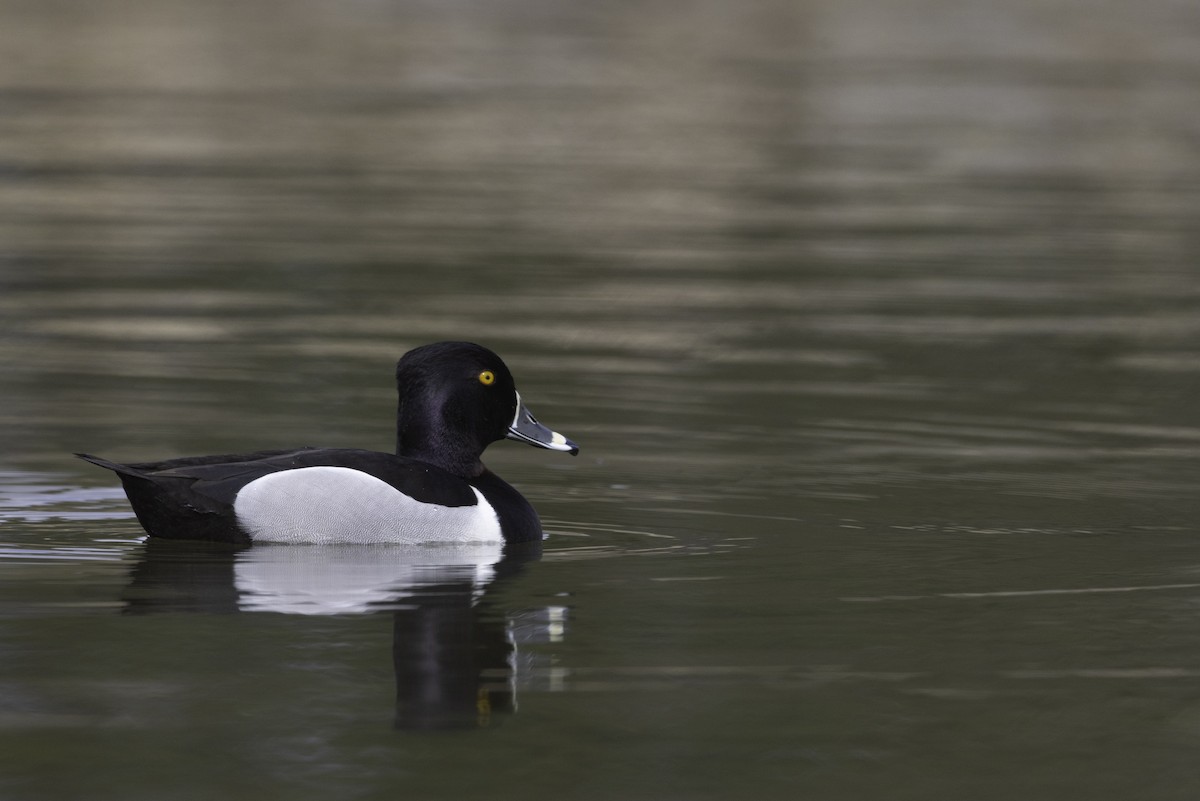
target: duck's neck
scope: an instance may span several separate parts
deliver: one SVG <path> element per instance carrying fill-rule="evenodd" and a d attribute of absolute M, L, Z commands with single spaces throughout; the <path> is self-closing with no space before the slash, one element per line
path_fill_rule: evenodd
<path fill-rule="evenodd" d="M 427 447 L 397 447 L 397 454 L 404 457 L 418 460 L 432 465 L 464 478 L 473 478 L 482 474 L 485 470 L 483 463 L 478 457 L 451 456 L 447 454 L 445 448 L 438 446 Z"/>
<path fill-rule="evenodd" d="M 481 460 L 481 449 L 466 432 L 456 431 L 410 414 L 405 415 L 405 402 L 401 397 L 398 413 L 396 454 L 400 456 L 419 460 L 465 478 L 474 478 L 483 473 L 485 468 Z"/>

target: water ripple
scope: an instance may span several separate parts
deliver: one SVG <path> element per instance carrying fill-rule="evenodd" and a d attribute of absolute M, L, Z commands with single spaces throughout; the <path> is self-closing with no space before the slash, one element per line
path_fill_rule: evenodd
<path fill-rule="evenodd" d="M 11 471 L 0 471 L 0 526 L 9 521 L 21 520 L 30 521 L 63 520 L 76 522 L 127 519 L 133 516 L 126 503 L 123 491 L 118 487 L 87 488 L 56 483 L 52 475 Z"/>

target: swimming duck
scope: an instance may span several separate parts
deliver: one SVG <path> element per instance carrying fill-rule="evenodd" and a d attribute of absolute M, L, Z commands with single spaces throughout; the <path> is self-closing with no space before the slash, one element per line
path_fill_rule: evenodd
<path fill-rule="evenodd" d="M 577 445 L 538 422 L 522 402 L 509 369 L 495 353 L 475 343 L 441 342 L 412 349 L 399 360 L 396 370 L 398 398 L 396 454 L 354 449 L 311 448 L 183 458 L 123 465 L 85 453 L 76 456 L 117 473 L 139 521 L 150 535 L 164 538 L 217 540 L 239 543 L 443 543 L 539 541 L 543 536 L 538 515 L 523 496 L 484 466 L 480 458 L 487 445 L 505 438 L 576 455 Z"/>

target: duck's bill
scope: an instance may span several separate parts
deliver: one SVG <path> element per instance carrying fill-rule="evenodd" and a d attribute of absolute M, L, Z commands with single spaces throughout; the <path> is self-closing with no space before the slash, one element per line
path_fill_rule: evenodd
<path fill-rule="evenodd" d="M 518 394 L 517 410 L 513 422 L 509 428 L 506 438 L 527 443 L 534 446 L 551 450 L 567 452 L 577 456 L 579 449 L 577 445 L 562 435 L 539 423 L 521 402 Z"/>

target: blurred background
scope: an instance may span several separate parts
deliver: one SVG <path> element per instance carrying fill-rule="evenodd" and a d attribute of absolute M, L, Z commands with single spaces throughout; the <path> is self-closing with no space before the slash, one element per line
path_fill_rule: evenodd
<path fill-rule="evenodd" d="M 163 764 L 181 757 L 158 736 L 180 720 L 231 745 L 235 768 L 219 777 L 193 755 L 196 792 L 249 797 L 259 779 L 349 799 L 412 781 L 435 795 L 492 771 L 492 797 L 531 790 L 571 798 L 797 797 L 982 798 L 1194 798 L 1198 788 L 1196 489 L 1200 462 L 1200 5 L 1174 0 L 781 0 L 563 3 L 546 0 L 212 0 L 0 0 L 0 537 L 14 657 L 0 666 L 10 683 L 11 798 L 77 797 L 86 773 L 55 772 L 36 755 L 39 731 L 123 799 L 160 796 L 164 785 L 125 769 L 99 733 L 133 715 L 137 741 Z M 111 477 L 69 457 L 80 449 L 126 460 L 314 444 L 390 450 L 394 441 L 393 361 L 409 347 L 440 339 L 478 340 L 504 356 L 533 412 L 583 447 L 577 459 L 501 444 L 488 463 L 530 497 L 548 525 L 547 557 L 500 596 L 508 610 L 569 596 L 574 628 L 554 649 L 556 676 L 471 758 L 449 741 L 397 748 L 362 716 L 291 708 L 279 690 L 279 728 L 233 734 L 209 707 L 144 719 L 117 656 L 95 676 L 64 675 L 30 691 L 29 676 L 52 676 L 77 648 L 122 655 L 143 640 L 107 614 L 139 553 L 139 530 Z M 198 624 L 172 647 L 194 659 L 194 674 L 147 668 L 138 685 L 191 696 L 221 664 L 214 646 L 229 624 Z M 320 686 L 330 699 L 360 691 L 366 656 L 348 667 L 330 656 Z M 287 628 L 287 637 L 363 645 L 368 619 L 336 630 Z M 547 740 L 560 743 L 522 773 L 496 772 Z M 248 705 L 261 687 L 229 690 Z M 288 698 L 314 690 L 293 679 Z"/>

